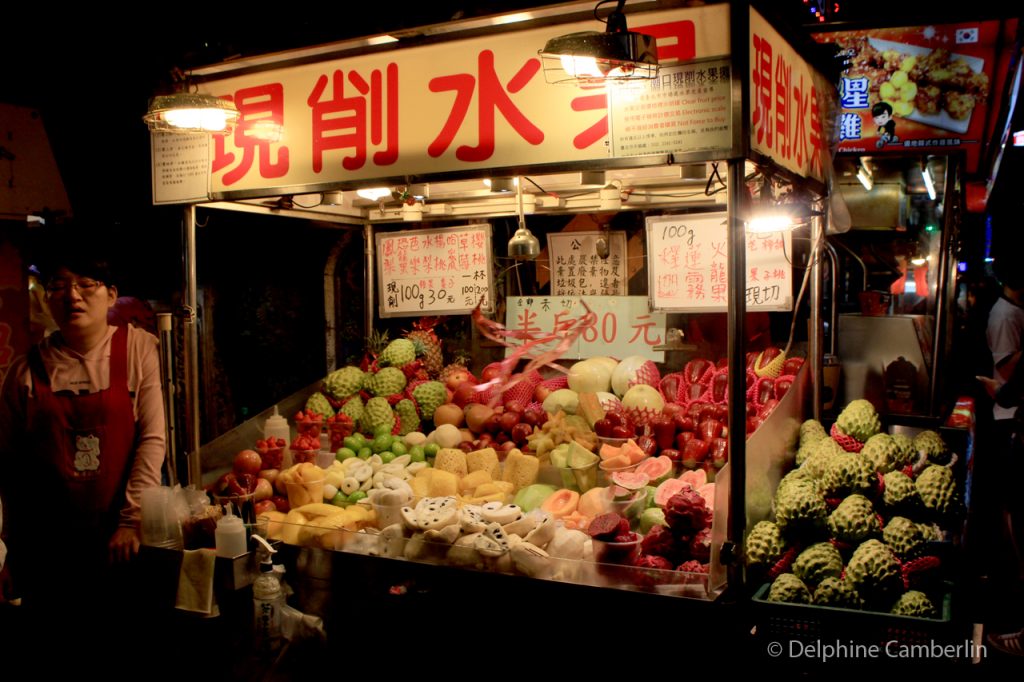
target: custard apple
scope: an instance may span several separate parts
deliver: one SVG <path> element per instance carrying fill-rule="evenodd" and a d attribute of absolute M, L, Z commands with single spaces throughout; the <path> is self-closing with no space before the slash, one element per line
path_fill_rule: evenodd
<path fill-rule="evenodd" d="M 746 558 L 749 565 L 756 565 L 766 567 L 772 567 L 781 557 L 785 547 L 779 527 L 775 523 L 768 521 L 760 521 L 753 528 L 746 539 Z"/>
<path fill-rule="evenodd" d="M 883 502 L 888 508 L 905 513 L 911 513 L 920 509 L 921 501 L 913 479 L 899 471 L 892 471 L 884 475 L 884 483 Z"/>
<path fill-rule="evenodd" d="M 792 567 L 793 573 L 806 584 L 818 584 L 827 577 L 839 578 L 843 569 L 843 562 L 839 550 L 829 542 L 821 542 L 810 546 L 798 555 Z"/>
<path fill-rule="evenodd" d="M 429 381 L 416 385 L 412 390 L 412 397 L 416 402 L 422 419 L 428 421 L 432 421 L 436 408 L 447 401 L 447 391 L 444 384 L 438 381 Z"/>
<path fill-rule="evenodd" d="M 830 577 L 823 579 L 814 592 L 813 601 L 814 605 L 857 609 L 862 608 L 863 602 L 855 590 L 847 581 L 834 577 Z"/>
<path fill-rule="evenodd" d="M 403 436 L 409 433 L 420 429 L 420 421 L 415 404 L 412 400 L 406 398 L 399 401 L 395 406 L 394 410 L 398 417 L 399 421 L 399 429 L 398 434 Z"/>
<path fill-rule="evenodd" d="M 904 434 L 898 433 L 891 436 L 893 442 L 896 447 L 896 453 L 893 460 L 894 469 L 899 470 L 916 462 L 918 458 L 918 454 L 912 439 Z"/>
<path fill-rule="evenodd" d="M 791 573 L 785 573 L 778 576 L 771 586 L 767 599 L 769 601 L 773 601 L 799 603 L 807 604 L 811 603 L 811 594 L 808 588 L 801 580 Z"/>
<path fill-rule="evenodd" d="M 914 590 L 910 590 L 901 595 L 899 599 L 891 609 L 891 613 L 897 615 L 918 617 L 925 618 L 935 618 L 937 614 L 935 607 L 930 600 L 924 593 Z"/>
<path fill-rule="evenodd" d="M 952 471 L 947 467 L 936 465 L 929 465 L 915 481 L 916 488 L 925 508 L 934 513 L 943 516 L 953 511 L 956 501 L 956 489 Z"/>
<path fill-rule="evenodd" d="M 826 438 L 819 441 L 813 446 L 814 450 L 812 454 L 805 460 L 801 468 L 806 469 L 809 476 L 816 479 L 822 479 L 829 462 L 835 458 L 847 456 L 847 453 L 831 438 Z"/>
<path fill-rule="evenodd" d="M 913 440 L 913 445 L 916 451 L 925 454 L 929 462 L 940 465 L 946 465 L 952 460 L 952 454 L 941 437 L 937 432 L 930 430 L 926 430 L 917 434 Z"/>
<path fill-rule="evenodd" d="M 849 581 L 859 595 L 869 606 L 888 605 L 903 591 L 903 582 L 900 562 L 890 548 L 879 540 L 872 539 L 864 542 L 855 550 L 846 568 L 845 579 Z"/>
<path fill-rule="evenodd" d="M 405 338 L 399 338 L 390 342 L 380 354 L 377 359 L 379 367 L 401 367 L 415 360 L 416 354 L 415 343 Z"/>
<path fill-rule="evenodd" d="M 865 497 L 858 494 L 853 494 L 844 499 L 829 517 L 828 522 L 830 532 L 835 539 L 850 544 L 858 544 L 878 534 L 880 527 L 879 521 L 871 502 Z"/>
<path fill-rule="evenodd" d="M 826 497 L 847 495 L 855 493 L 866 493 L 871 491 L 876 481 L 874 471 L 869 460 L 857 454 L 846 454 L 829 460 L 822 479 L 823 487 Z"/>
<path fill-rule="evenodd" d="M 815 484 L 809 481 L 795 480 L 776 492 L 775 503 L 776 522 L 783 533 L 796 535 L 817 533 L 825 528 L 827 516 L 827 507 L 823 497 Z"/>
<path fill-rule="evenodd" d="M 777 488 L 776 489 L 776 494 L 778 494 L 778 490 L 796 481 L 800 481 L 812 483 L 817 486 L 819 482 L 814 479 L 809 477 L 807 471 L 801 468 L 799 469 L 792 470 L 781 479 Z"/>
<path fill-rule="evenodd" d="M 384 397 L 399 393 L 406 387 L 406 378 L 404 373 L 399 369 L 395 367 L 386 367 L 381 369 L 367 380 L 366 387 L 373 396 Z"/>
<path fill-rule="evenodd" d="M 942 531 L 940 529 L 936 524 L 928 523 L 918 523 L 917 525 L 922 534 L 923 539 L 927 542 L 937 542 L 942 541 L 943 537 Z"/>
<path fill-rule="evenodd" d="M 382 397 L 374 397 L 366 402 L 360 422 L 360 427 L 363 432 L 370 433 L 375 433 L 378 429 L 386 426 L 389 431 L 393 430 L 395 423 L 395 414 L 387 400 Z"/>
<path fill-rule="evenodd" d="M 329 396 L 337 400 L 342 400 L 359 392 L 363 386 L 363 372 L 360 368 L 353 366 L 346 366 L 329 374 L 324 381 L 324 392 Z"/>
<path fill-rule="evenodd" d="M 799 440 L 801 447 L 806 443 L 812 443 L 828 436 L 828 434 L 823 426 L 818 420 L 812 419 L 808 419 L 801 424 L 799 432 Z"/>
<path fill-rule="evenodd" d="M 872 436 L 880 432 L 881 428 L 880 420 L 874 407 L 868 400 L 858 399 L 850 402 L 838 416 L 836 424 L 841 432 L 861 442 L 865 442 Z"/>
<path fill-rule="evenodd" d="M 795 456 L 795 463 L 797 467 L 801 467 L 808 458 L 815 452 L 818 441 L 802 441 L 797 450 Z"/>
<path fill-rule="evenodd" d="M 323 416 L 324 420 L 328 419 L 335 414 L 334 410 L 331 406 L 326 397 L 321 392 L 314 392 L 307 400 L 305 404 L 305 408 Z"/>
<path fill-rule="evenodd" d="M 885 433 L 878 433 L 867 440 L 860 454 L 870 462 L 874 470 L 884 474 L 897 468 L 896 463 L 899 453 L 896 445 L 891 436 Z"/>
<path fill-rule="evenodd" d="M 883 531 L 883 541 L 890 546 L 899 558 L 905 561 L 915 558 L 921 554 L 925 546 L 925 540 L 924 535 L 916 523 L 904 517 L 897 516 L 889 520 Z"/>
<path fill-rule="evenodd" d="M 364 404 L 362 399 L 360 396 L 356 395 L 346 401 L 339 410 L 339 413 L 348 415 L 353 421 L 353 423 L 359 423 L 364 411 Z"/>

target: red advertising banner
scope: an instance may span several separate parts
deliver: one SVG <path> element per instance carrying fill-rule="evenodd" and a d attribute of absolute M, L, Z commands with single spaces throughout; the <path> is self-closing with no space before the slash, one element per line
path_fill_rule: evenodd
<path fill-rule="evenodd" d="M 880 153 L 889 152 L 913 152 L 946 153 L 955 150 L 966 150 L 968 170 L 976 169 L 985 139 L 989 108 L 1003 81 L 997 65 L 997 47 L 1002 26 L 998 20 L 953 24 L 821 33 L 813 36 L 818 42 L 838 44 L 849 59 L 849 67 L 843 76 L 840 89 L 842 111 L 839 125 L 840 151 Z"/>

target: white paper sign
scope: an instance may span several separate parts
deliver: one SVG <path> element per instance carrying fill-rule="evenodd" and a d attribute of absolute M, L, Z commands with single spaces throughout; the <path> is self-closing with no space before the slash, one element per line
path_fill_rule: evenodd
<path fill-rule="evenodd" d="M 626 268 L 626 235 L 624 231 L 603 232 L 599 231 L 582 232 L 563 232 L 549 234 L 547 238 L 551 270 L 550 275 L 552 296 L 618 296 L 626 294 L 627 273 Z M 598 254 L 598 243 L 599 239 L 606 239 L 608 244 L 607 258 L 601 258 Z"/>
<path fill-rule="evenodd" d="M 207 201 L 210 178 L 210 134 L 184 134 L 151 132 L 153 204 L 191 203 Z"/>
<path fill-rule="evenodd" d="M 649 283 L 649 292 L 652 310 L 686 312 L 728 311 L 728 286 L 727 213 L 651 217 L 647 219 L 647 236 Z M 746 235 L 746 304 L 748 310 L 787 311 L 792 309 L 791 233 L 787 231 Z"/>
<path fill-rule="evenodd" d="M 597 318 L 594 327 L 585 330 L 562 357 L 568 359 L 607 356 L 619 359 L 633 355 L 640 355 L 656 362 L 664 362 L 664 351 L 654 351 L 654 347 L 665 343 L 666 314 L 649 311 L 647 298 L 642 296 L 574 297 L 533 296 L 508 298 L 506 312 L 506 328 L 539 336 L 554 332 L 560 339 L 538 347 L 531 355 L 536 355 L 556 345 L 563 335 L 557 333 L 587 312 L 580 302 L 584 301 Z M 505 355 L 511 354 L 514 349 L 509 349 Z"/>

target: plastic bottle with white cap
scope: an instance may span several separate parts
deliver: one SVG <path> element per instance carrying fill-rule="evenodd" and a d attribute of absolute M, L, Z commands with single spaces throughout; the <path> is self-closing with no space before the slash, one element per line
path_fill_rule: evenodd
<path fill-rule="evenodd" d="M 233 558 L 247 553 L 246 533 L 244 524 L 241 518 L 231 514 L 231 505 L 226 505 L 227 513 L 218 521 L 215 531 L 215 552 L 217 557 Z"/>
<path fill-rule="evenodd" d="M 285 444 L 283 452 L 283 460 L 282 469 L 292 466 L 292 456 L 288 446 L 291 441 L 291 431 L 287 419 L 279 414 L 277 406 L 275 405 L 273 415 L 267 418 L 264 427 L 264 438 L 269 441 L 273 438 L 275 443 L 278 438 L 282 439 Z"/>
<path fill-rule="evenodd" d="M 273 563 L 272 558 L 276 551 L 260 535 L 253 535 L 252 539 L 259 543 L 257 551 L 263 553 L 264 557 L 260 563 L 260 574 L 253 583 L 254 619 L 256 647 L 272 650 L 280 643 L 282 611 L 285 605 L 284 595 L 281 585 L 278 568 Z"/>

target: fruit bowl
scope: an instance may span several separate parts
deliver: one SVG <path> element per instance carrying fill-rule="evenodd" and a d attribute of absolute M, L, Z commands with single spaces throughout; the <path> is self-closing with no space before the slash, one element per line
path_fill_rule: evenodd
<path fill-rule="evenodd" d="M 618 438 L 597 436 L 598 440 L 602 445 L 605 444 L 615 447 L 620 447 L 626 443 L 628 439 L 626 438 Z"/>
<path fill-rule="evenodd" d="M 558 472 L 563 487 L 567 489 L 576 491 L 582 493 L 586 492 L 597 485 L 598 481 L 598 469 L 599 461 L 595 461 L 591 464 L 583 467 L 554 467 Z"/>

